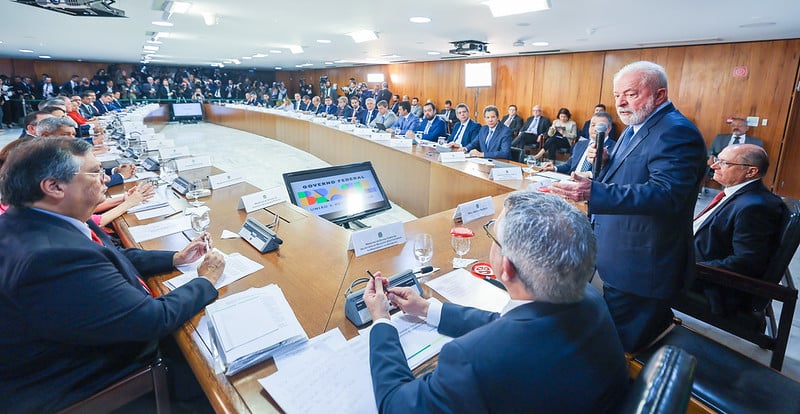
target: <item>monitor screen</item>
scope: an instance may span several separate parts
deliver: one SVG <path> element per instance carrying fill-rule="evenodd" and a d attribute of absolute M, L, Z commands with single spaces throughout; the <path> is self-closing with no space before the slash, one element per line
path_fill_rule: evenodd
<path fill-rule="evenodd" d="M 172 106 L 173 119 L 202 119 L 203 116 L 202 105 L 201 103 L 173 103 Z"/>
<path fill-rule="evenodd" d="M 353 164 L 287 173 L 283 174 L 284 181 L 292 203 L 314 214 L 337 224 L 342 224 L 363 218 L 392 208 L 370 162 Z"/>

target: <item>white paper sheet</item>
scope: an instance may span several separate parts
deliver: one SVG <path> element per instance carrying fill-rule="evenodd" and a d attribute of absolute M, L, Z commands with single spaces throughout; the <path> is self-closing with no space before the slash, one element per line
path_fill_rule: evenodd
<path fill-rule="evenodd" d="M 474 276 L 469 272 L 463 269 L 456 269 L 444 275 L 425 283 L 449 301 L 463 306 L 467 306 L 494 312 L 500 312 L 510 299 L 509 295 L 504 291 Z"/>
<path fill-rule="evenodd" d="M 135 226 L 128 229 L 131 235 L 137 242 L 141 242 L 161 237 L 191 229 L 191 223 L 189 217 L 178 217 L 178 218 L 159 221 L 145 225 Z"/>
<path fill-rule="evenodd" d="M 223 274 L 214 286 L 219 289 L 236 281 L 263 268 L 264 266 L 238 253 L 234 253 L 227 255 L 223 254 L 225 261 L 225 268 Z M 195 278 L 198 277 L 197 268 L 204 258 L 204 256 L 196 261 L 186 265 L 178 266 L 178 268 L 183 274 L 165 281 L 165 285 L 172 290 L 176 289 Z"/>

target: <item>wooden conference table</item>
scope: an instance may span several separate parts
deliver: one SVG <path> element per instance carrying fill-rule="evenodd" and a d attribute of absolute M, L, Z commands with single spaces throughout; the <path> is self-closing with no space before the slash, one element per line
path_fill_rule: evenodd
<path fill-rule="evenodd" d="M 351 232 L 285 202 L 249 214 L 263 223 L 271 223 L 277 214 L 280 218 L 276 232 L 283 242 L 279 250 L 262 255 L 242 239 L 219 239 L 222 230 L 238 231 L 248 214 L 236 208 L 240 197 L 260 190 L 246 182 L 212 191 L 212 196 L 203 199 L 211 210 L 212 221 L 209 229 L 215 247 L 226 253 L 237 252 L 263 265 L 263 269 L 219 290 L 220 297 L 273 283 L 279 285 L 309 338 L 338 327 L 347 339 L 357 336 L 357 329 L 345 318 L 343 293 L 354 279 L 365 276 L 365 269 L 381 271 L 388 276 L 419 265 L 414 257 L 412 242 L 358 257 L 347 248 Z M 427 156 L 419 149 L 396 149 L 302 120 L 286 118 L 269 127 L 285 133 L 286 141 L 299 137 L 320 153 L 341 157 L 337 163 L 360 161 L 352 154 L 359 153 L 372 160 L 389 198 L 408 209 L 407 199 L 416 211 L 431 211 L 435 213 L 404 224 L 407 241 L 422 233 L 430 233 L 434 240 L 434 254 L 431 264 L 442 269 L 428 278 L 435 278 L 452 270 L 451 260 L 455 255 L 450 246 L 449 229 L 455 225 L 452 219 L 454 208 L 458 203 L 492 194 L 496 213 L 501 212 L 504 194 L 524 185 L 525 181 L 496 183 L 489 180 L 484 173 L 467 165 L 456 166 L 444 165 Z M 218 413 L 281 412 L 279 408 L 256 380 L 276 371 L 271 359 L 230 377 L 214 372 L 210 348 L 196 330 L 203 312 L 193 318 L 174 334 L 181 348 L 213 407 Z M 113 223 L 124 244 L 149 249 L 179 250 L 188 243 L 188 237 L 180 233 L 140 243 L 132 241 L 127 228 L 164 219 L 157 218 L 140 221 L 131 213 Z M 487 261 L 491 242 L 481 228 L 490 216 L 464 225 L 476 232 L 468 257 Z M 149 279 L 148 284 L 160 295 L 170 291 L 162 282 L 177 275 L 178 271 Z M 192 170 L 183 174 L 189 178 L 203 177 L 221 172 L 214 167 Z M 332 143 L 348 141 L 350 150 L 341 151 Z M 248 111 L 236 110 L 229 114 L 246 120 Z M 186 201 L 173 195 L 172 205 L 185 205 Z M 308 136 L 292 134 L 289 130 L 308 131 Z M 439 296 L 423 284 L 426 295 Z M 398 202 L 398 193 L 408 198 Z M 378 156 L 367 156 L 373 150 Z"/>

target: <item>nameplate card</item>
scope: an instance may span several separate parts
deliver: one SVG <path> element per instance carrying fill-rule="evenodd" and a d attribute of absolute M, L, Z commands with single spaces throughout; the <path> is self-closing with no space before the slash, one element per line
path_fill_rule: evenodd
<path fill-rule="evenodd" d="M 244 182 L 243 177 L 237 174 L 233 173 L 226 173 L 228 172 L 209 176 L 209 181 L 210 185 L 213 190 L 226 187 L 240 183 Z"/>
<path fill-rule="evenodd" d="M 381 132 L 371 133 L 371 138 L 374 140 L 390 140 L 392 137 L 391 133 Z"/>
<path fill-rule="evenodd" d="M 367 138 L 371 137 L 373 133 L 372 133 L 371 129 L 367 128 L 358 128 L 358 127 L 353 130 L 353 134 L 354 134 L 361 137 L 367 137 Z"/>
<path fill-rule="evenodd" d="M 343 131 L 353 131 L 355 130 L 355 126 L 354 124 L 344 123 L 339 125 L 338 124 L 338 128 Z"/>
<path fill-rule="evenodd" d="M 270 188 L 254 193 L 242 196 L 239 201 L 238 205 L 238 209 L 244 209 L 248 213 L 265 208 L 278 203 L 289 200 L 284 188 L 280 186 Z"/>
<path fill-rule="evenodd" d="M 165 148 L 159 149 L 159 154 L 161 159 L 172 159 L 191 156 L 188 146 L 180 146 L 182 147 Z"/>
<path fill-rule="evenodd" d="M 212 165 L 211 156 L 205 155 L 207 156 L 188 157 L 177 159 L 175 161 L 176 166 L 179 172 L 183 172 L 187 170 L 209 167 Z"/>
<path fill-rule="evenodd" d="M 146 142 L 149 150 L 159 150 L 163 148 L 175 148 L 175 141 L 171 139 L 167 139 L 159 140 L 153 139 L 151 140 L 147 140 Z"/>
<path fill-rule="evenodd" d="M 447 152 L 439 153 L 439 161 L 443 163 L 456 162 L 462 162 L 466 161 L 466 153 L 459 151 L 455 151 L 451 152 Z"/>
<path fill-rule="evenodd" d="M 453 217 L 455 219 L 461 219 L 462 223 L 467 223 L 482 217 L 493 215 L 495 212 L 491 196 L 488 196 L 483 198 L 460 204 L 457 207 Z"/>
<path fill-rule="evenodd" d="M 326 121 L 326 117 L 314 117 L 312 120 L 313 123 L 322 124 L 324 124 Z"/>
<path fill-rule="evenodd" d="M 411 139 L 406 139 L 402 138 L 400 139 L 392 139 L 388 141 L 388 143 L 390 147 L 399 148 L 412 148 L 413 146 L 413 140 Z"/>
<path fill-rule="evenodd" d="M 498 167 L 493 167 L 489 174 L 489 178 L 494 181 L 513 180 L 522 180 L 522 171 L 521 167 L 506 167 L 502 168 Z"/>
<path fill-rule="evenodd" d="M 405 243 L 406 239 L 403 225 L 400 221 L 356 232 L 351 235 L 349 248 L 354 250 L 354 252 L 357 257 L 393 246 L 400 244 Z"/>
<path fill-rule="evenodd" d="M 325 124 L 326 126 L 330 126 L 334 127 L 338 126 L 341 122 L 337 119 L 326 119 Z"/>

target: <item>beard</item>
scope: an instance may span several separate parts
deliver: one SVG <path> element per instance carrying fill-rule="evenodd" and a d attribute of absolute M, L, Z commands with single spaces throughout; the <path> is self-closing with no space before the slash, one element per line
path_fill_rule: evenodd
<path fill-rule="evenodd" d="M 628 107 L 621 108 L 617 107 L 617 112 L 620 119 L 625 125 L 637 125 L 643 123 L 646 119 L 653 111 L 655 109 L 654 100 L 654 96 L 650 96 L 641 109 L 637 110 L 633 110 Z"/>

